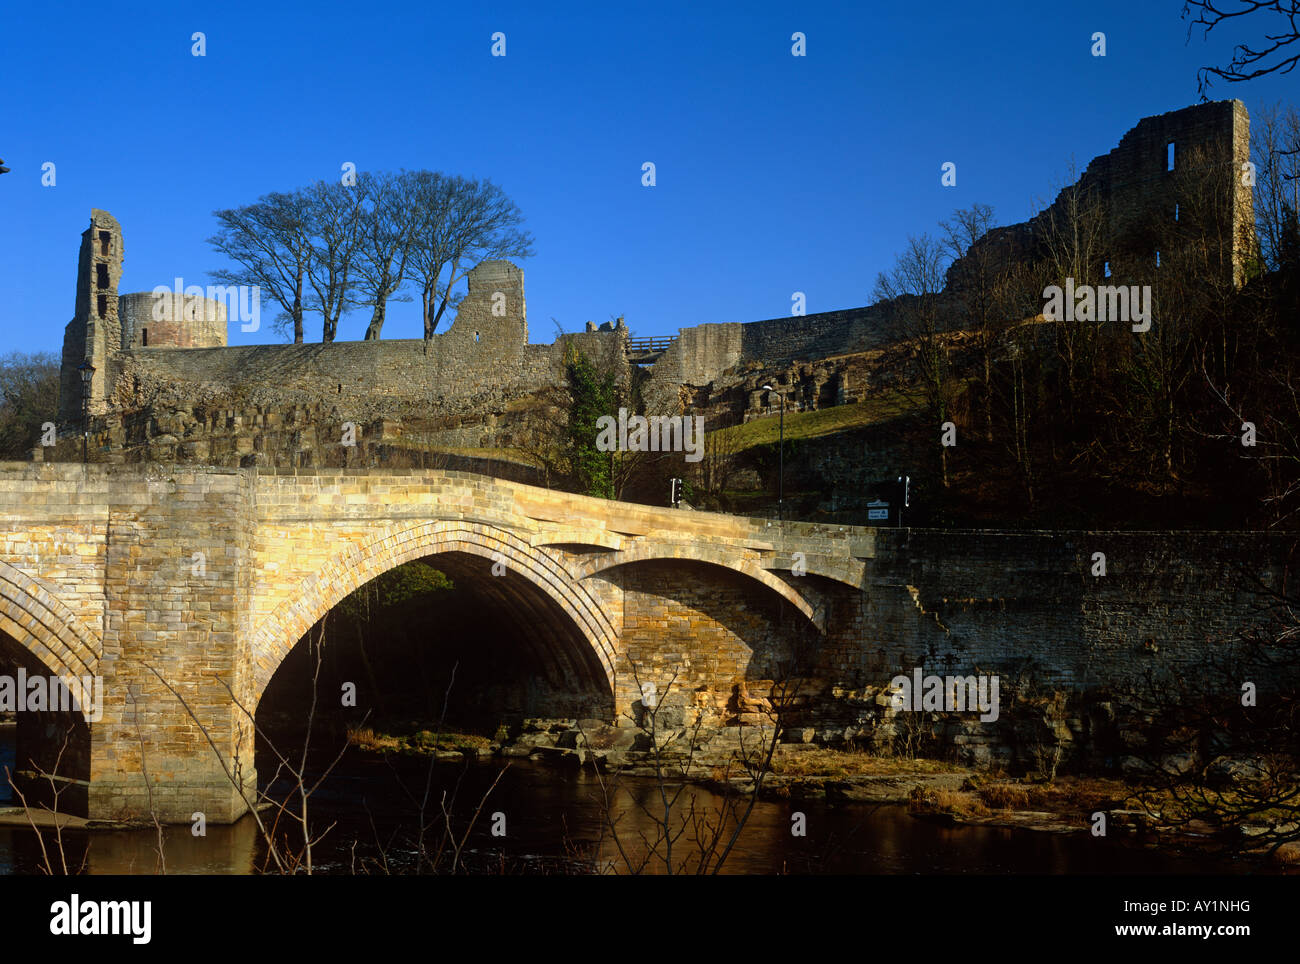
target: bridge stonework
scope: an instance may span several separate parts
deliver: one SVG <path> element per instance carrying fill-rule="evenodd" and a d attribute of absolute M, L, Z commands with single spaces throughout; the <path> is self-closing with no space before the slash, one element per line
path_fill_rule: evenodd
<path fill-rule="evenodd" d="M 88 722 L 88 757 L 81 780 L 87 816 L 111 818 L 154 811 L 164 820 L 234 821 L 255 786 L 251 718 L 279 664 L 304 634 L 352 591 L 400 564 L 425 557 L 485 601 L 519 616 L 519 646 L 541 656 L 552 692 L 586 692 L 571 713 L 619 721 L 636 715 L 647 681 L 667 693 L 683 719 L 721 720 L 735 686 L 791 668 L 825 698 L 827 716 L 874 698 L 898 672 L 1021 672 L 1030 665 L 1046 685 L 1077 691 L 1139 679 L 1152 665 L 1196 667 L 1252 618 L 1256 602 L 1240 585 L 1239 568 L 1277 582 L 1289 550 L 1288 539 L 1255 534 L 931 531 L 777 522 L 610 502 L 472 475 L 422 470 L 278 470 L 0 463 L 0 631 L 3 645 L 33 672 L 104 679 L 102 716 Z M 1107 553 L 1107 576 L 1091 576 L 1092 553 Z"/>

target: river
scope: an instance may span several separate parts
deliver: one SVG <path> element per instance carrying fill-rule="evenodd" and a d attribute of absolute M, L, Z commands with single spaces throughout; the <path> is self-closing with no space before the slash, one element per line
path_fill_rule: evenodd
<path fill-rule="evenodd" d="M 919 874 L 1022 873 L 1080 874 L 1217 873 L 1246 872 L 1253 868 L 1200 856 L 1180 857 L 1081 834 L 1059 834 L 978 826 L 946 826 L 910 817 L 902 805 L 798 803 L 759 801 L 722 870 L 729 873 Z M 626 872 L 627 865 L 608 834 L 601 781 L 591 773 L 516 760 L 505 770 L 466 841 L 462 856 L 470 873 Z M 309 812 L 315 832 L 334 824 L 312 850 L 316 873 L 405 873 L 415 866 L 414 830 L 428 763 L 416 757 L 382 758 L 351 749 L 311 799 Z M 251 816 L 230 826 L 207 825 L 205 836 L 194 836 L 189 826 L 167 826 L 163 848 L 167 874 L 243 874 L 260 872 L 268 851 Z M 156 832 L 146 830 L 65 832 L 64 851 L 70 864 L 93 874 L 153 873 L 158 869 Z M 440 798 L 456 793 L 452 823 L 459 831 L 506 762 L 496 760 L 466 767 L 444 764 L 435 767 L 427 811 L 434 841 L 441 829 Z M 613 806 L 624 851 L 633 851 L 641 833 L 653 837 L 657 825 L 639 806 L 658 807 L 658 787 L 650 778 L 624 778 Z M 0 826 L 0 875 L 39 873 L 42 854 L 30 827 Z M 700 787 L 685 787 L 677 813 L 693 804 L 698 814 L 720 813 L 723 797 Z M 0 727 L 0 769 L 14 764 L 13 728 Z M 793 835 L 795 812 L 803 813 L 806 836 Z M 12 805 L 7 785 L 0 788 L 0 807 Z M 677 858 L 696 851 L 679 841 Z M 57 854 L 51 833 L 46 844 Z"/>

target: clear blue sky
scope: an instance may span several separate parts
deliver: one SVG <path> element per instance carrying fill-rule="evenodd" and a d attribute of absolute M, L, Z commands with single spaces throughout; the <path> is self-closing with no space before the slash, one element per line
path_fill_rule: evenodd
<path fill-rule="evenodd" d="M 667 334 L 700 322 L 745 321 L 790 314 L 792 291 L 805 291 L 809 313 L 863 305 L 905 238 L 975 200 L 993 204 L 999 224 L 1026 219 L 1061 186 L 1071 156 L 1080 164 L 1110 149 L 1139 118 L 1195 103 L 1197 66 L 1222 59 L 1235 36 L 1187 42 L 1180 0 L 1100 2 L 741 3 L 702 10 L 695 3 L 500 4 L 315 2 L 7 4 L 0 22 L 0 155 L 13 172 L 0 178 L 0 351 L 57 349 L 73 309 L 78 242 L 93 206 L 111 211 L 123 225 L 126 259 L 121 291 L 148 290 L 177 276 L 202 284 L 223 262 L 204 241 L 214 230 L 212 211 L 338 175 L 346 160 L 366 169 L 426 168 L 492 179 L 521 205 L 538 255 L 524 261 L 531 340 L 553 340 L 552 317 L 569 332 L 623 313 L 637 334 Z M 1214 88 L 1213 98 L 1240 97 L 1251 111 L 1300 91 L 1299 75 Z M 419 337 L 417 303 L 392 305 L 386 336 Z M 369 316 L 360 311 L 342 321 L 340 340 L 360 339 Z M 260 334 L 231 333 L 231 343 L 276 341 L 267 313 Z M 940 186 L 940 164 L 957 163 L 957 188 Z M 1106 32 L 1107 57 L 1090 56 L 1092 32 Z M 794 31 L 807 36 L 807 57 L 790 56 Z M 493 32 L 506 33 L 506 57 L 490 56 Z M 194 31 L 206 33 L 206 58 L 190 55 Z M 56 187 L 40 185 L 44 161 L 56 162 Z M 657 186 L 640 184 L 645 160 L 657 164 Z M 319 318 L 308 317 L 308 340 L 320 340 Z"/>

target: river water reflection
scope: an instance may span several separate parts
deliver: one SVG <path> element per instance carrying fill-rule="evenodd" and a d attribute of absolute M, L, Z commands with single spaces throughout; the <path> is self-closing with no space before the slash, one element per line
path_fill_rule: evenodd
<path fill-rule="evenodd" d="M 968 874 L 973 873 L 1243 873 L 1253 868 L 1202 857 L 1177 857 L 1080 834 L 1063 835 L 987 827 L 949 827 L 915 819 L 900 805 L 841 804 L 758 802 L 723 870 L 730 873 Z M 617 848 L 601 837 L 604 808 L 600 781 L 592 774 L 514 760 L 499 781 L 466 844 L 466 863 L 479 872 L 558 873 L 590 866 L 623 867 Z M 375 863 L 385 851 L 390 873 L 413 867 L 416 808 L 399 784 L 399 779 L 417 800 L 422 794 L 427 763 L 417 758 L 382 759 L 351 750 L 312 799 L 311 812 L 316 828 L 336 823 L 315 851 L 316 871 L 329 873 L 382 872 Z M 232 826 L 208 825 L 205 837 L 194 837 L 187 826 L 167 827 L 164 847 L 167 873 L 240 874 L 260 872 L 266 850 L 253 819 L 245 818 Z M 156 836 L 152 830 L 79 832 L 65 835 L 68 860 L 94 874 L 153 873 L 157 867 Z M 462 780 L 453 813 L 464 822 L 504 764 L 496 760 L 467 768 L 439 764 L 430 795 L 430 819 L 438 813 L 438 800 Z M 624 794 L 615 799 L 621 837 L 627 846 L 655 828 L 631 798 L 652 804 L 658 797 L 654 782 L 645 778 L 623 780 Z M 41 852 L 30 828 L 0 826 L 0 874 L 39 873 Z M 683 796 L 703 812 L 717 811 L 722 798 L 706 789 L 689 787 Z M 12 730 L 0 729 L 0 767 L 13 764 Z M 792 813 L 805 813 L 807 836 L 792 836 Z M 584 866 L 573 861 L 575 851 L 596 858 Z M 0 807 L 9 805 L 6 787 L 0 789 Z M 505 837 L 491 835 L 493 823 L 505 829 Z"/>

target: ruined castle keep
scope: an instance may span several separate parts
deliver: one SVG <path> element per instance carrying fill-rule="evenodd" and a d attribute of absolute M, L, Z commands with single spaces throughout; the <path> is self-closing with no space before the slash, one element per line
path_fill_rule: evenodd
<path fill-rule="evenodd" d="M 182 461 L 222 467 L 389 464 L 397 449 L 430 446 L 476 449 L 510 446 L 523 416 L 540 392 L 564 384 L 567 344 L 629 380 L 633 364 L 647 364 L 642 393 L 648 412 L 673 415 L 693 406 L 735 422 L 759 413 L 766 401 L 759 387 L 766 380 L 782 385 L 794 410 L 855 402 L 868 388 L 860 356 L 891 342 L 888 304 L 750 322 L 706 323 L 680 329 L 668 344 L 638 355 L 623 324 L 571 334 L 549 345 L 528 344 L 523 270 L 506 261 L 485 261 L 468 274 L 468 291 L 449 330 L 428 339 L 228 347 L 226 305 L 195 294 L 117 293 L 124 259 L 123 231 L 112 215 L 95 209 L 80 245 L 75 316 L 64 333 L 59 416 L 64 441 L 35 457 L 53 461 L 79 459 L 83 414 L 90 414 L 91 460 L 111 462 Z M 1192 217 L 1203 217 L 1208 203 L 1231 232 L 1231 247 L 1208 282 L 1241 285 L 1254 247 L 1252 195 L 1245 169 L 1249 158 L 1249 118 L 1240 100 L 1201 104 L 1141 120 L 1110 152 L 1089 162 L 1072 196 L 1068 187 L 1048 209 L 1026 222 L 992 230 L 975 244 L 1004 264 L 1040 255 L 1052 222 L 1075 195 L 1096 199 L 1101 220 L 1100 241 L 1083 271 L 1096 283 L 1150 280 L 1161 253 L 1174 253 Z M 346 453 L 340 440 L 345 422 L 356 426 L 356 448 Z M 88 363 L 95 371 L 84 388 L 80 368 Z M 950 284 L 962 275 L 960 259 L 949 271 Z M 1194 187 L 1201 200 L 1189 205 L 1183 195 Z"/>
<path fill-rule="evenodd" d="M 1075 184 L 1063 189 L 1051 206 L 1027 222 L 991 230 L 978 244 L 992 247 L 996 260 L 1013 261 L 1044 245 L 1053 219 L 1068 224 L 1071 202 L 1096 204 L 1101 238 L 1093 263 L 1084 266 L 1094 279 L 1110 277 L 1120 280 L 1150 279 L 1162 256 L 1173 253 L 1185 235 L 1181 228 L 1189 216 L 1205 221 L 1213 217 L 1213 227 L 1230 238 L 1230 248 L 1218 269 L 1223 274 L 1213 282 L 1240 285 L 1255 247 L 1252 178 L 1249 173 L 1250 151 L 1249 118 L 1245 105 L 1236 99 L 1197 105 L 1140 120 L 1109 153 L 1093 159 Z M 949 281 L 962 269 L 960 260 L 949 270 Z"/>
<path fill-rule="evenodd" d="M 1054 223 L 1068 226 L 1071 216 L 1092 218 L 1089 263 L 1080 265 L 1080 284 L 1156 283 L 1160 258 L 1177 254 L 1200 226 L 1227 240 L 1221 258 L 1209 265 L 1205 283 L 1239 287 L 1256 252 L 1248 114 L 1241 100 L 1228 100 L 1197 105 L 1140 120 L 1111 151 L 1090 161 L 1077 183 L 1061 191 L 1052 205 L 1026 222 L 991 229 L 964 258 L 953 263 L 946 276 L 949 292 L 962 282 L 964 265 L 977 253 L 1002 266 L 1044 258 Z M 783 388 L 793 409 L 819 408 L 858 400 L 873 387 L 865 383 L 861 354 L 885 348 L 896 336 L 890 325 L 890 304 L 880 303 L 865 307 L 746 323 L 704 324 L 684 329 L 656 364 L 645 396 L 660 403 L 677 397 L 680 385 L 690 387 L 696 403 L 737 422 L 760 413 L 768 397 L 759 387 L 768 381 Z"/>

